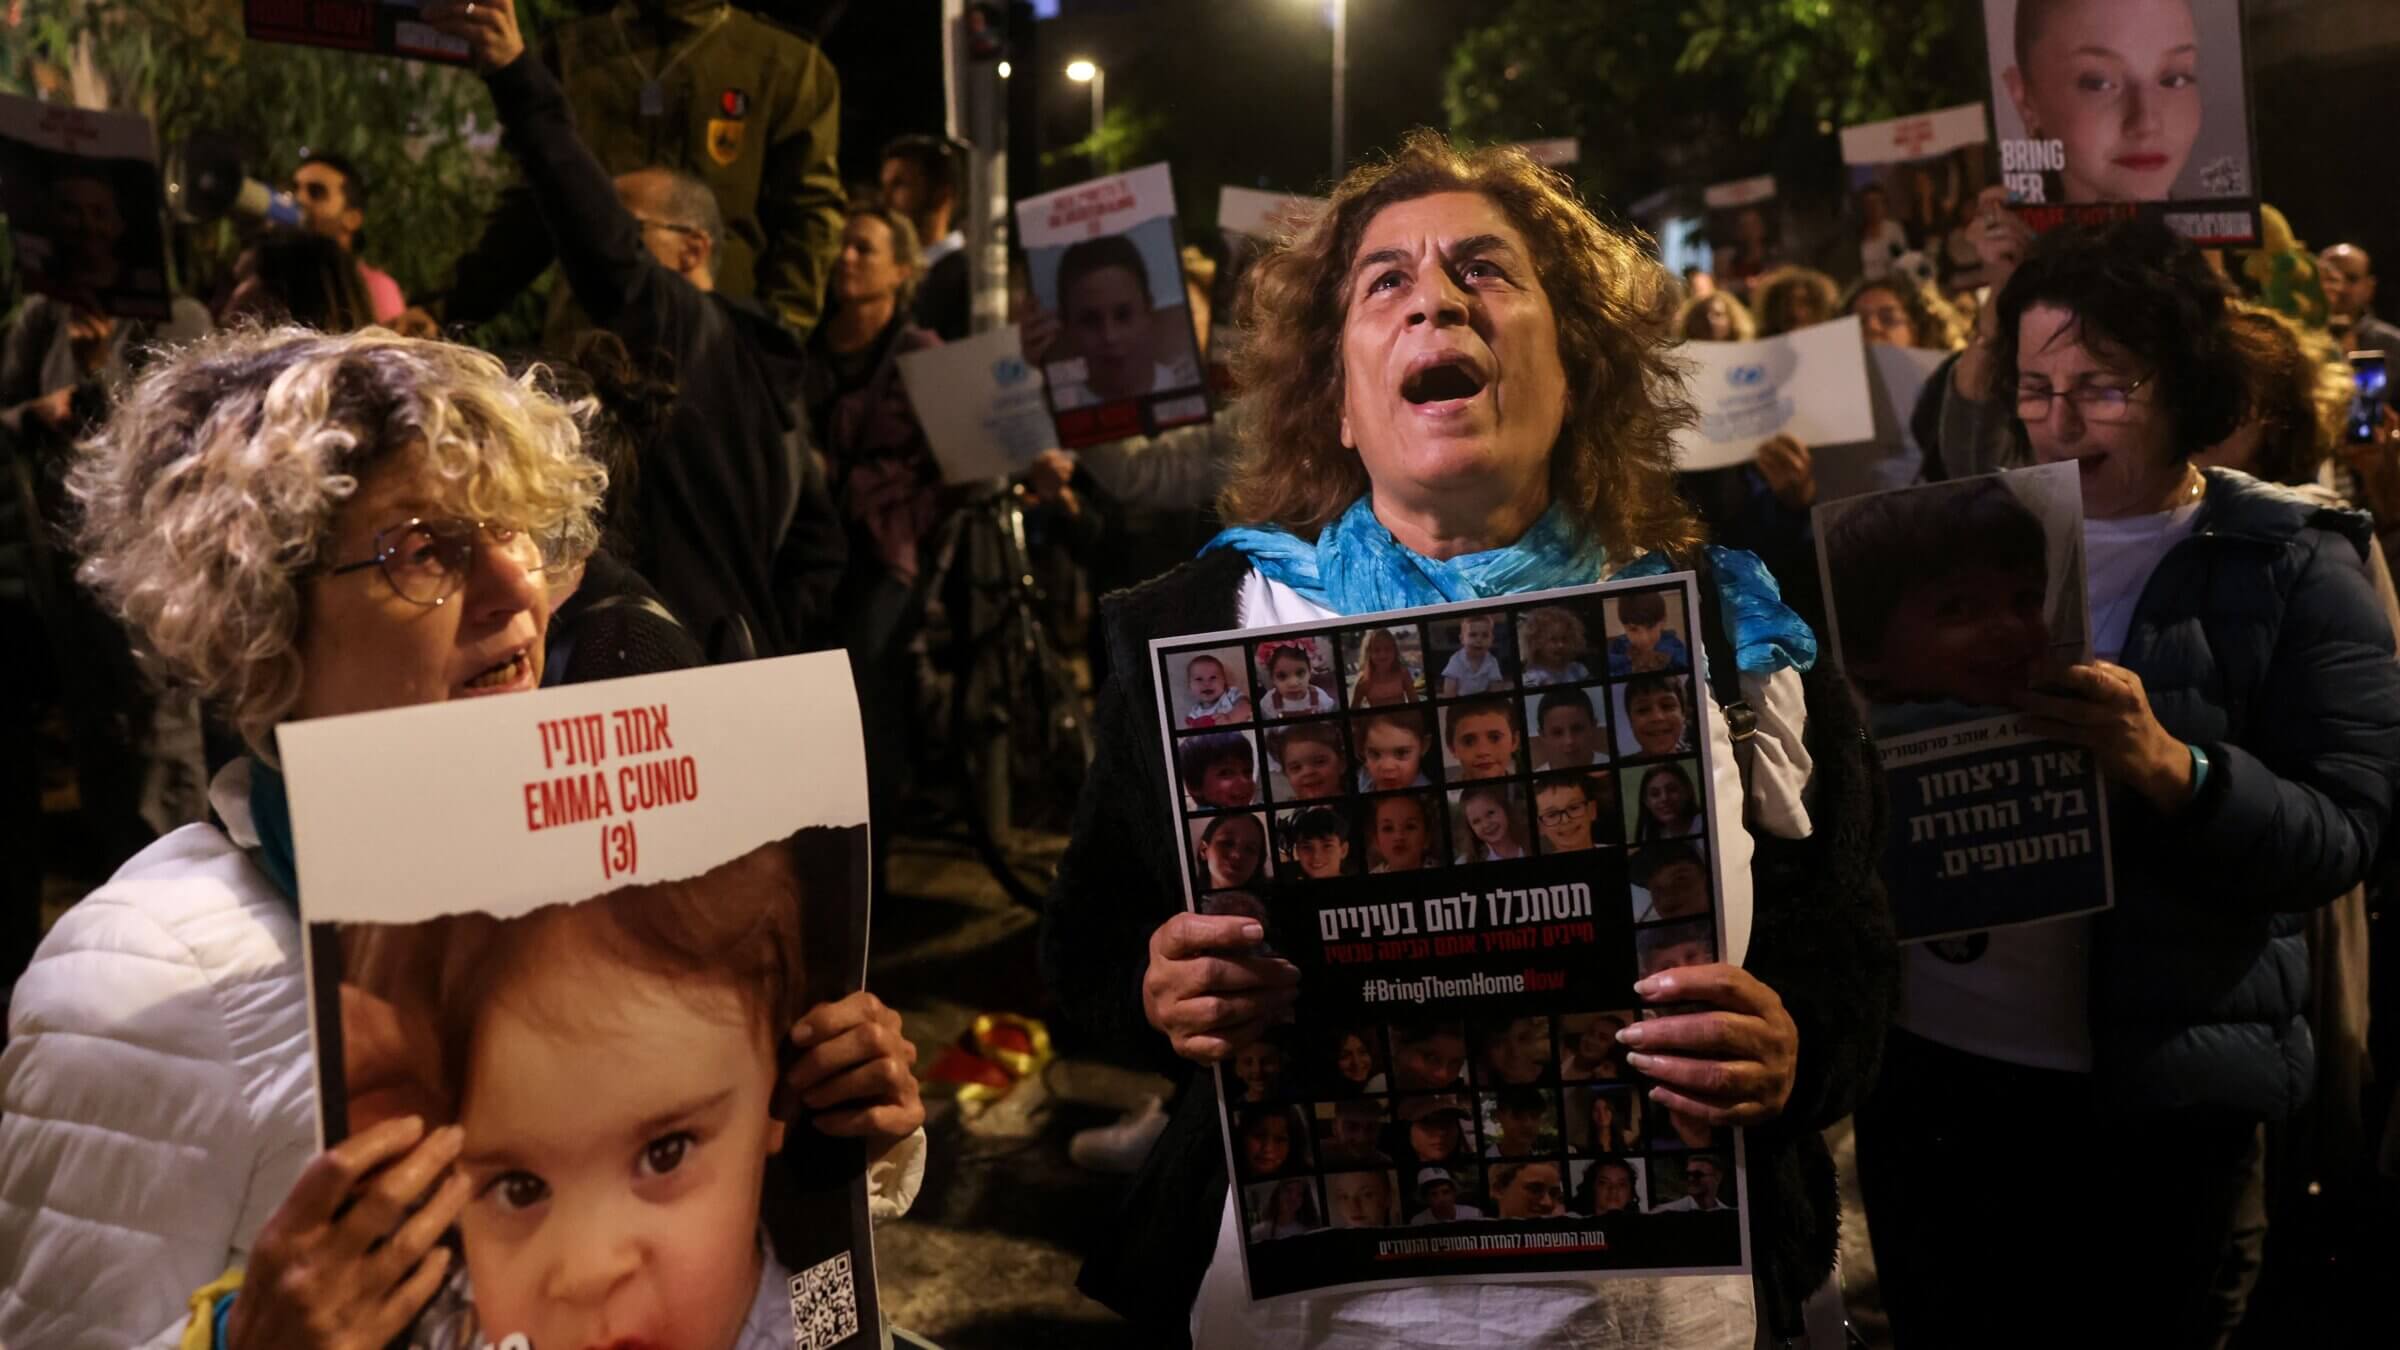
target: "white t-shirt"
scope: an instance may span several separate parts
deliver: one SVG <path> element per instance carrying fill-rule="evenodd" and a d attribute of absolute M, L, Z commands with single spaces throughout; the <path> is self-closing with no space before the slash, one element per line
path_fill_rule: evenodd
<path fill-rule="evenodd" d="M 1239 1213 L 1229 1185 L 1215 1253 L 1192 1308 L 1191 1329 L 1196 1350 L 1309 1347 L 1313 1350 L 1458 1350 L 1463 1347 L 1538 1346 L 1560 1350 L 1754 1350 L 1757 1331 L 1750 1279 L 1744 1275 L 1598 1279 L 1569 1275 L 1475 1284 L 1437 1284 L 1362 1291 L 1325 1291 L 1251 1303 L 1245 1291 Z M 1798 675 L 1786 670 L 1764 680 L 1743 675 L 1744 693 L 1761 718 L 1754 745 L 1751 811 L 1764 827 L 1791 837 L 1806 837 L 1810 827 L 1800 799 L 1813 767 L 1801 740 L 1805 719 Z M 1738 965 L 1745 955 L 1752 916 L 1750 860 L 1755 847 L 1738 811 L 1727 810 L 1716 821 L 1715 842 L 1724 860 L 1726 959 Z M 1323 622 L 1338 616 L 1254 572 L 1242 583 L 1237 612 L 1244 628 Z M 1741 802 L 1742 784 L 1724 718 L 1712 705 L 1708 723 L 1717 802 Z"/>
<path fill-rule="evenodd" d="M 1270 689 L 1264 697 L 1270 717 L 1287 717 L 1331 713 L 1337 711 L 1337 706 L 1332 696 L 1314 685 L 1309 685 L 1297 707 L 1287 703 L 1280 689 Z"/>
<path fill-rule="evenodd" d="M 2089 1023 L 2089 980 L 2093 923 L 2090 916 L 2077 916 L 1904 947 L 1902 995 L 1896 1022 L 1912 1033 L 1965 1052 L 2010 1063 L 2071 1072 L 2091 1072 L 2093 1057 Z M 2200 502 L 2169 512 L 2127 519 L 2085 521 L 2086 582 L 2094 653 L 2111 662 L 2120 656 L 2142 590 L 2166 553 L 2194 531 Z"/>
<path fill-rule="evenodd" d="M 1473 661 L 1466 649 L 1462 648 L 1454 654 L 1443 670 L 1443 679 L 1457 681 L 1457 696 L 1469 696 L 1485 692 L 1503 683 L 1503 674 L 1495 652 L 1487 650 L 1480 662 Z"/>
<path fill-rule="evenodd" d="M 1558 684 L 1579 683 L 1589 678 L 1588 670 L 1581 662 L 1570 662 L 1563 670 L 1555 671 L 1544 667 L 1528 664 L 1524 667 L 1522 684 L 1527 688 L 1537 688 Z"/>
<path fill-rule="evenodd" d="M 1199 727 L 1213 725 L 1213 719 L 1225 717 L 1247 697 L 1241 689 L 1229 688 L 1209 704 L 1193 706 L 1185 715 L 1186 726 Z"/>
<path fill-rule="evenodd" d="M 1459 1204 L 1454 1207 L 1454 1213 L 1451 1218 L 1445 1219 L 1435 1216 L 1430 1209 L 1408 1220 L 1410 1225 L 1415 1226 L 1470 1220 L 1481 1220 L 1484 1216 L 1479 1209 L 1470 1205 Z"/>
<path fill-rule="evenodd" d="M 1907 250 L 1907 237 L 1904 228 L 1895 220 L 1887 219 L 1874 230 L 1862 231 L 1861 243 L 1862 279 L 1870 282 L 1884 280 L 1889 276 L 1896 258 Z"/>

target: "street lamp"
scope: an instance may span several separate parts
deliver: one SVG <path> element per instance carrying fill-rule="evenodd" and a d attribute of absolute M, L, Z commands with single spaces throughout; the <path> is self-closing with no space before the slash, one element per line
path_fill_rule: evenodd
<path fill-rule="evenodd" d="M 1073 82 L 1090 84 L 1091 93 L 1092 172 L 1096 177 L 1103 172 L 1099 134 L 1103 125 L 1105 95 L 1105 72 L 1091 60 L 1079 58 L 1069 63 L 1065 69 L 1066 76 Z"/>
<path fill-rule="evenodd" d="M 1331 0 L 1332 38 L 1332 97 L 1331 142 L 1333 179 L 1338 182 L 1343 175 L 1346 163 L 1346 106 L 1345 92 L 1347 59 L 1346 22 L 1347 0 Z"/>

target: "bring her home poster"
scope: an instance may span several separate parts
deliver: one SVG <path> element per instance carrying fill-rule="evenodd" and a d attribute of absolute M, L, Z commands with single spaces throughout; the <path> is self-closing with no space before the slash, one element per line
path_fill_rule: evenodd
<path fill-rule="evenodd" d="M 862 987 L 867 934 L 867 802 L 859 716 L 845 657 L 831 652 L 291 724 L 279 736 L 292 807 L 325 1143 L 405 1113 L 464 1129 L 460 1165 L 475 1189 L 451 1234 L 451 1275 L 408 1335 L 410 1346 L 544 1350 L 600 1343 L 861 1350 L 880 1338 L 863 1145 L 821 1134 L 777 1096 L 799 1015 Z"/>
<path fill-rule="evenodd" d="M 1709 825 L 1719 807 L 1700 722 L 1698 611 L 1689 574 L 1462 604 L 1153 642 L 1190 908 L 1259 918 L 1269 946 L 1302 972 L 1296 1018 L 1218 1069 L 1221 1111 L 1253 1299 L 1314 1289 L 1576 1273 L 1659 1275 L 1748 1269 L 1741 1134 L 1687 1123 L 1649 1102 L 1614 1033 L 1649 1010 L 1631 986 L 1661 969 L 1714 962 L 1726 946 L 1720 866 Z"/>

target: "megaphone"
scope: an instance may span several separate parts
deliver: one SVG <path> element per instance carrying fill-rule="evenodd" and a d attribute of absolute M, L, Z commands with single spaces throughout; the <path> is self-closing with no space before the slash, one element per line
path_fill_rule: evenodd
<path fill-rule="evenodd" d="M 229 136 L 205 132 L 193 135 L 168 156 L 164 174 L 167 205 L 179 221 L 195 224 L 208 223 L 228 216 L 273 225 L 298 226 L 303 218 L 297 201 L 290 192 L 279 192 L 246 173 L 240 148 Z"/>

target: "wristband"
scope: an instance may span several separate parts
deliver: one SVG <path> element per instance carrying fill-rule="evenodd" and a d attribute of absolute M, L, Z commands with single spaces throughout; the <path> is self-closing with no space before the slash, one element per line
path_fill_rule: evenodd
<path fill-rule="evenodd" d="M 2192 770 L 2192 790 L 2190 800 L 2197 800 L 2210 772 L 2210 761 L 2205 751 L 2198 744 L 2187 744 L 2187 749 L 2190 755 Z"/>

